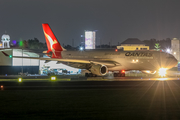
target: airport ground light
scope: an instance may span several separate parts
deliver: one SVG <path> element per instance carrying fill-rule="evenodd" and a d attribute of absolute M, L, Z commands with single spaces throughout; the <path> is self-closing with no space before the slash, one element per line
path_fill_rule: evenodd
<path fill-rule="evenodd" d="M 22 78 L 18 78 L 18 82 L 22 82 Z"/>
<path fill-rule="evenodd" d="M 51 81 L 56 81 L 56 76 L 51 76 L 50 80 L 51 78 Z"/>

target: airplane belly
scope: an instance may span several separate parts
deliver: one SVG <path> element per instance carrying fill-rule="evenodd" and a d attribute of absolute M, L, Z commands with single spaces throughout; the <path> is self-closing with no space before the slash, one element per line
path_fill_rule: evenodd
<path fill-rule="evenodd" d="M 122 60 L 121 65 L 122 66 L 117 66 L 110 68 L 108 68 L 109 71 L 113 71 L 124 70 L 155 70 L 157 69 L 156 66 L 158 63 L 156 61 L 152 60 L 147 60 L 139 59 L 138 62 L 137 62 L 130 60 L 124 60 L 124 63 Z"/>

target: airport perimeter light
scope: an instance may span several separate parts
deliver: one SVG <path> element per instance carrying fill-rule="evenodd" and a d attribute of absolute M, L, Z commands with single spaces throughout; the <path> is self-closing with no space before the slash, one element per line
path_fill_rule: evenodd
<path fill-rule="evenodd" d="M 18 82 L 22 82 L 22 78 L 18 78 Z"/>
<path fill-rule="evenodd" d="M 82 52 L 84 48 L 82 47 L 79 48 Z"/>
<path fill-rule="evenodd" d="M 53 75 L 51 78 L 52 81 L 55 81 L 56 79 L 55 75 L 54 77 Z"/>

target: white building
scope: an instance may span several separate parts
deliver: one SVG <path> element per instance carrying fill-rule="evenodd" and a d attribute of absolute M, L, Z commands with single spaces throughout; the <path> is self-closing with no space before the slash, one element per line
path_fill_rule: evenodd
<path fill-rule="evenodd" d="M 1 42 L 0 47 L 3 48 L 10 48 L 9 41 L 10 43 L 10 36 L 7 34 L 3 34 L 1 38 Z"/>
<path fill-rule="evenodd" d="M 173 38 L 171 41 L 171 45 L 172 53 L 178 61 L 179 63 L 180 59 L 180 54 L 179 56 L 180 52 L 180 40 L 176 38 Z"/>
<path fill-rule="evenodd" d="M 95 42 L 96 38 L 95 35 L 96 37 L 96 32 L 94 31 L 85 31 L 85 49 L 95 49 L 95 44 L 96 40 Z"/>

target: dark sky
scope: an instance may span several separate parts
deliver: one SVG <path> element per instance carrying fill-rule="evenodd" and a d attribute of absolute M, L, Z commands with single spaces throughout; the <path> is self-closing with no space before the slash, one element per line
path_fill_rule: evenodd
<path fill-rule="evenodd" d="M 76 47 L 80 41 L 80 35 L 84 34 L 84 30 L 98 30 L 96 37 L 97 37 L 97 44 L 99 44 L 101 39 L 101 44 L 108 44 L 110 40 L 114 45 L 122 42 L 128 38 L 138 38 L 142 40 L 154 38 L 160 40 L 168 38 L 173 38 L 175 37 L 180 38 L 180 0 L 0 0 L 0 37 L 6 31 L 10 36 L 12 40 L 18 40 L 22 39 L 24 40 L 33 39 L 34 37 L 38 38 L 41 42 L 45 42 L 45 40 L 42 29 L 42 23 L 49 23 L 61 44 L 68 44 L 72 45 L 72 38 L 75 42 Z"/>

